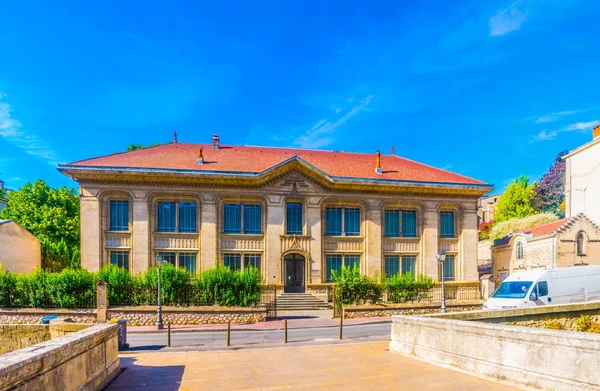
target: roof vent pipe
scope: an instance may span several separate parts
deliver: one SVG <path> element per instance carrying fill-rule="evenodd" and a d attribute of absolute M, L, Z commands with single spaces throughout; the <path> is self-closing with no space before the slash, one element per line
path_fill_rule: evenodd
<path fill-rule="evenodd" d="M 381 155 L 379 150 L 377 150 L 376 153 L 376 165 L 375 172 L 378 174 L 382 174 L 381 161 Z"/>
<path fill-rule="evenodd" d="M 218 134 L 214 134 L 213 137 L 213 148 L 215 149 L 219 149 L 219 138 Z"/>
<path fill-rule="evenodd" d="M 204 164 L 203 151 L 203 149 L 201 148 L 198 149 L 197 164 L 200 165 Z"/>
<path fill-rule="evenodd" d="M 172 142 L 176 143 L 178 142 L 177 139 L 177 133 L 178 132 L 174 131 L 173 136 L 174 141 Z"/>

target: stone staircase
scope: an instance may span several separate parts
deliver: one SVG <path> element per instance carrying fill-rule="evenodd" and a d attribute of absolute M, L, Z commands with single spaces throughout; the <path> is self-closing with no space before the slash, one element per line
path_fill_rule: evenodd
<path fill-rule="evenodd" d="M 324 310 L 332 308 L 331 304 L 325 302 L 307 293 L 284 293 L 277 296 L 277 310 L 280 311 L 305 310 Z"/>

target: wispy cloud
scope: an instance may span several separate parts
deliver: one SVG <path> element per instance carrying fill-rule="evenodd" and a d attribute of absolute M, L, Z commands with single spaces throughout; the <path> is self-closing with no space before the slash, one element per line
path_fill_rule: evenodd
<path fill-rule="evenodd" d="M 347 121 L 356 115 L 372 102 L 373 95 L 369 95 L 355 106 L 336 119 L 321 119 L 303 134 L 294 140 L 294 145 L 301 148 L 319 148 L 324 147 L 330 144 L 334 141 L 334 134 L 339 126 L 343 125 Z M 334 111 L 338 114 L 342 114 L 341 108 L 335 106 Z"/>
<path fill-rule="evenodd" d="M 522 2 L 518 0 L 506 8 L 501 10 L 489 19 L 489 35 L 492 37 L 501 36 L 519 29 L 525 20 L 527 15 L 527 11 L 523 9 Z"/>
<path fill-rule="evenodd" d="M 545 129 L 539 132 L 530 142 L 531 143 L 542 141 L 546 141 L 555 139 L 558 134 L 564 132 L 571 132 L 575 131 L 586 132 L 590 130 L 596 126 L 600 124 L 600 120 L 592 120 L 594 121 L 582 122 L 577 122 L 564 127 L 559 129 L 551 130 Z"/>
<path fill-rule="evenodd" d="M 546 115 L 538 117 L 535 119 L 535 123 L 546 123 L 558 121 L 561 117 L 570 115 L 583 112 L 587 110 L 573 110 L 571 111 L 564 111 L 553 113 Z"/>
<path fill-rule="evenodd" d="M 58 164 L 58 157 L 54 150 L 52 150 L 48 144 L 34 134 L 23 132 L 21 122 L 12 117 L 12 105 L 0 101 L 0 136 L 10 143 L 23 150 L 27 153 L 37 158 L 41 159 L 54 166 Z M 6 95 L 0 92 L 0 100 L 4 99 Z"/>

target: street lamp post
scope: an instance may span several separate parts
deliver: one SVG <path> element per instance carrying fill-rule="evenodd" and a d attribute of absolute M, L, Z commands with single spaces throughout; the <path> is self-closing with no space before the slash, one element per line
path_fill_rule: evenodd
<path fill-rule="evenodd" d="M 444 264 L 446 256 L 446 251 L 442 249 L 438 255 L 436 255 L 436 259 L 437 259 L 441 266 L 441 274 L 442 292 L 441 313 L 446 313 L 447 311 L 446 305 L 445 290 L 445 285 Z"/>
<path fill-rule="evenodd" d="M 157 302 L 158 306 L 157 311 L 157 319 L 156 324 L 157 330 L 161 330 L 164 328 L 163 323 L 162 315 L 161 294 L 161 290 L 160 283 L 161 279 L 160 274 L 161 268 L 166 265 L 167 261 L 163 259 L 160 255 L 156 256 L 157 277 L 157 281 L 158 291 Z"/>

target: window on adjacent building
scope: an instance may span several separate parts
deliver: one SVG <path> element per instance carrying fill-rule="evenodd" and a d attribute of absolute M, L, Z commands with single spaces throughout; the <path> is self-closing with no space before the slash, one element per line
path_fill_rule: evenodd
<path fill-rule="evenodd" d="M 400 257 L 397 255 L 385 255 L 384 258 L 385 266 L 384 264 L 386 278 L 389 278 L 399 273 L 400 271 Z"/>
<path fill-rule="evenodd" d="M 360 255 L 345 255 L 344 260 L 344 265 L 352 269 L 356 269 L 360 270 Z"/>
<path fill-rule="evenodd" d="M 441 281 L 443 275 L 444 281 L 455 281 L 455 255 L 447 255 L 443 263 L 443 268 L 438 266 L 438 280 Z"/>
<path fill-rule="evenodd" d="M 302 212 L 302 203 L 296 202 L 287 202 L 286 205 L 286 234 L 291 235 L 300 235 L 303 233 Z"/>
<path fill-rule="evenodd" d="M 400 210 L 384 210 L 384 237 L 400 237 Z"/>
<path fill-rule="evenodd" d="M 244 254 L 244 268 L 252 267 L 256 268 L 260 270 L 261 268 L 261 254 Z"/>
<path fill-rule="evenodd" d="M 262 234 L 262 204 L 224 204 L 223 223 L 223 232 L 226 234 Z"/>
<path fill-rule="evenodd" d="M 158 202 L 158 219 L 157 232 L 176 232 L 176 202 Z"/>
<path fill-rule="evenodd" d="M 158 255 L 164 260 L 176 267 L 177 265 L 176 261 L 177 259 L 176 253 L 174 252 L 158 252 L 157 255 Z"/>
<path fill-rule="evenodd" d="M 407 237 L 412 238 L 417 237 L 417 212 L 414 210 L 400 210 L 386 209 L 384 212 L 384 237 Z"/>
<path fill-rule="evenodd" d="M 455 213 L 451 211 L 441 211 L 440 214 L 440 238 L 455 238 Z"/>
<path fill-rule="evenodd" d="M 129 270 L 129 252 L 125 251 L 111 251 L 110 254 L 110 261 L 112 265 L 115 265 L 126 269 Z"/>
<path fill-rule="evenodd" d="M 361 221 L 359 208 L 350 208 L 326 207 L 325 236 L 360 236 L 360 229 Z"/>
<path fill-rule="evenodd" d="M 110 200 L 110 225 L 109 229 L 112 231 L 129 231 L 129 202 L 125 200 Z"/>
<path fill-rule="evenodd" d="M 580 256 L 584 256 L 585 254 L 585 236 L 583 232 L 582 232 L 578 234 L 576 241 L 576 245 L 577 255 Z"/>
<path fill-rule="evenodd" d="M 241 261 L 241 254 L 237 253 L 228 253 L 224 254 L 224 264 L 225 266 L 230 268 L 234 271 L 239 270 L 241 270 L 242 266 Z"/>
<path fill-rule="evenodd" d="M 517 258 L 518 260 L 522 260 L 524 256 L 524 252 L 523 243 L 519 241 L 516 245 Z"/>
<path fill-rule="evenodd" d="M 412 210 L 402 210 L 402 237 L 417 237 L 417 215 L 416 211 Z"/>
<path fill-rule="evenodd" d="M 190 273 L 195 274 L 196 272 L 196 254 L 192 253 L 179 253 L 179 267 L 184 269 L 188 271 Z"/>

